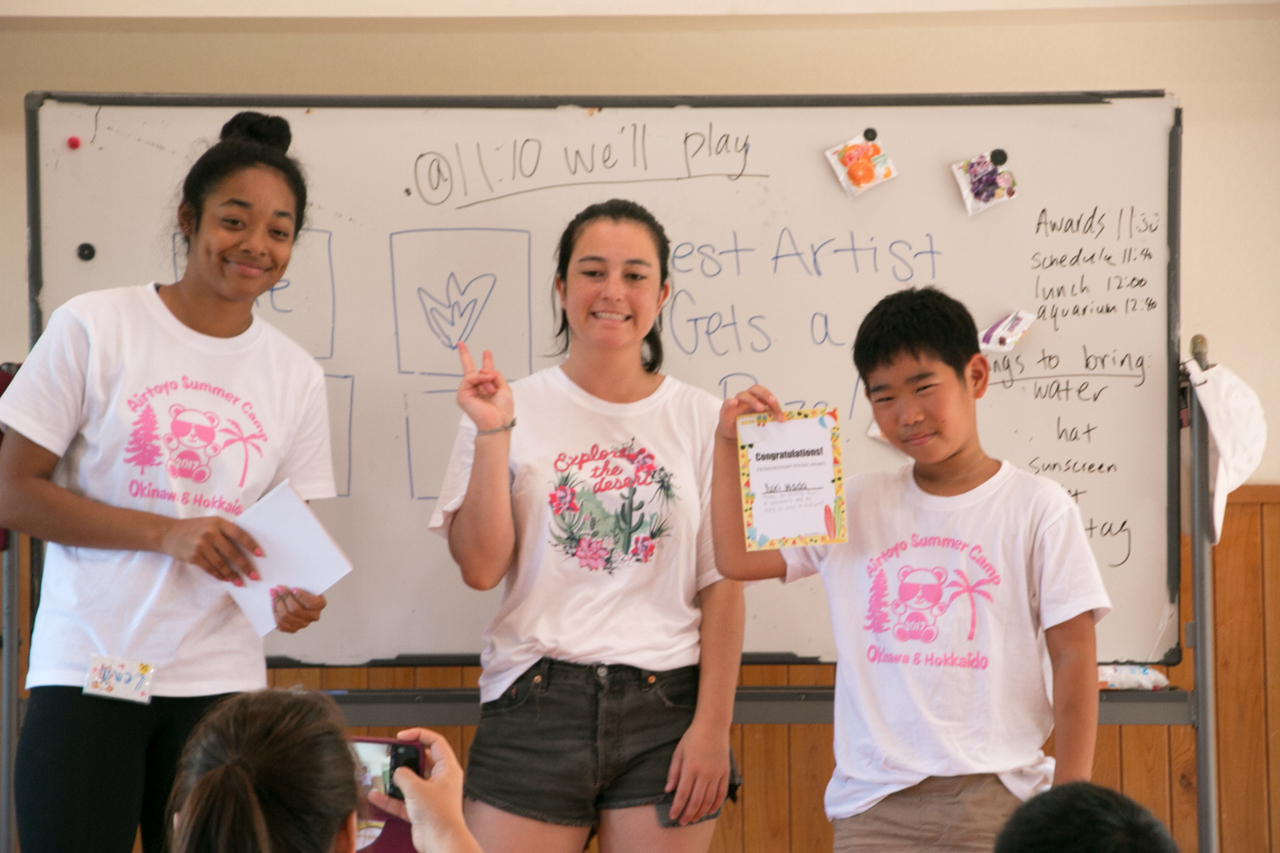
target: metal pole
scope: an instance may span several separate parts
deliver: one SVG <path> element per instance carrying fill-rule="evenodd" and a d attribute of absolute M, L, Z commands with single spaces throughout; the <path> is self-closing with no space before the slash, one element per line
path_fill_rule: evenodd
<path fill-rule="evenodd" d="M 1210 494 L 1209 445 L 1210 436 L 1206 417 L 1193 387 L 1189 395 L 1191 454 L 1191 498 L 1194 637 L 1194 665 L 1196 716 L 1198 832 L 1200 853 L 1219 853 L 1216 745 L 1214 619 L 1212 561 L 1214 526 Z M 1207 369 L 1207 341 L 1202 335 L 1195 335 L 1191 344 L 1192 353 L 1202 369 Z"/>

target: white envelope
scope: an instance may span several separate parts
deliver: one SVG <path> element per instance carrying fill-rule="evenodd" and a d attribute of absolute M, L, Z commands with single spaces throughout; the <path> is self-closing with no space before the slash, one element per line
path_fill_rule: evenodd
<path fill-rule="evenodd" d="M 286 479 L 244 512 L 234 522 L 256 540 L 266 556 L 252 558 L 261 580 L 255 581 L 245 578 L 243 587 L 228 585 L 228 592 L 247 617 L 259 636 L 264 636 L 277 627 L 272 607 L 271 590 L 280 585 L 302 589 L 313 594 L 321 594 L 352 570 L 352 565 L 305 503 L 291 487 Z"/>

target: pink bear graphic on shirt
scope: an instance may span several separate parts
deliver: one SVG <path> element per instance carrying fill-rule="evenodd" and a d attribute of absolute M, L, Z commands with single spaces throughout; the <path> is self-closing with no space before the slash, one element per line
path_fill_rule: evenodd
<path fill-rule="evenodd" d="M 902 566 L 898 573 L 898 595 L 891 608 L 898 617 L 892 633 L 900 641 L 916 639 L 930 644 L 938 635 L 936 618 L 946 611 L 947 603 L 942 601 L 943 591 L 948 575 L 947 570 L 940 567 L 929 569 Z"/>
<path fill-rule="evenodd" d="M 221 448 L 215 441 L 219 418 L 214 412 L 200 411 L 176 404 L 169 409 L 171 420 L 168 433 L 164 436 L 164 444 L 169 451 L 168 472 L 172 477 L 189 479 L 198 484 L 204 483 L 209 479 L 211 472 L 208 461 L 219 453 Z"/>

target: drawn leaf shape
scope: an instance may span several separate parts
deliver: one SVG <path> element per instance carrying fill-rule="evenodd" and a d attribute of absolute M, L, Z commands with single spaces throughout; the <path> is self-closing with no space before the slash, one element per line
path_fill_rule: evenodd
<path fill-rule="evenodd" d="M 458 343 L 468 340 L 496 285 L 497 275 L 488 273 L 473 277 L 465 286 L 460 285 L 456 274 L 451 272 L 447 278 L 443 300 L 421 287 L 416 290 L 430 330 L 446 348 L 456 349 Z"/>
<path fill-rule="evenodd" d="M 835 537 L 835 528 L 833 511 L 831 505 L 824 505 L 824 519 L 827 535 L 830 539 Z"/>

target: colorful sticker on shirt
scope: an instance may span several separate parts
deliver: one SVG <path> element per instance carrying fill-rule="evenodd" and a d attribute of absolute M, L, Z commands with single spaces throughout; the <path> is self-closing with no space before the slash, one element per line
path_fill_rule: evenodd
<path fill-rule="evenodd" d="M 139 475 L 128 482 L 129 497 L 160 500 L 238 515 L 244 510 L 237 495 L 221 495 L 197 488 L 210 482 L 216 469 L 233 477 L 237 488 L 244 488 L 253 460 L 261 459 L 268 436 L 251 402 L 228 389 L 184 375 L 178 378 L 158 382 L 128 396 L 127 405 L 134 418 L 122 462 L 137 470 Z"/>
<path fill-rule="evenodd" d="M 987 606 L 994 603 L 993 591 L 1001 582 L 1000 574 L 981 546 L 950 536 L 912 534 L 908 539 L 895 543 L 868 562 L 866 572 L 871 582 L 863 630 L 876 635 L 877 642 L 897 641 L 894 652 L 874 644 L 868 652 L 872 662 L 966 667 L 975 661 L 966 654 L 942 656 L 901 654 L 902 647 L 921 646 L 930 647 L 942 634 L 942 628 L 949 625 L 963 629 L 964 642 L 977 641 Z M 948 636 L 960 637 L 953 631 Z"/>
<path fill-rule="evenodd" d="M 959 185 L 962 197 L 969 215 L 973 215 L 995 204 L 1011 200 L 1018 194 L 1017 183 L 1011 171 L 1001 168 L 1007 161 L 1007 153 L 1001 149 L 995 149 L 951 166 L 953 173 Z"/>
<path fill-rule="evenodd" d="M 581 454 L 561 453 L 555 461 L 557 476 L 547 500 L 553 512 L 551 531 L 552 544 L 582 569 L 612 574 L 619 569 L 647 564 L 653 559 L 661 541 L 671 533 L 668 519 L 677 499 L 674 478 L 670 471 L 659 465 L 653 453 L 644 447 L 637 447 L 634 438 L 626 444 L 602 450 L 597 444 Z"/>

